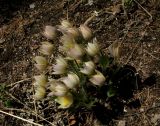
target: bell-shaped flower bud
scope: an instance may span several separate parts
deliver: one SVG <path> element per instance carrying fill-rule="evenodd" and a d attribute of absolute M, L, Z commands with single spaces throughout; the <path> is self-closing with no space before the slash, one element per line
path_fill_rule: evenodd
<path fill-rule="evenodd" d="M 87 40 L 91 39 L 92 35 L 92 31 L 91 30 L 88 26 L 84 25 L 80 25 L 80 30 L 82 35 L 85 40 Z"/>
<path fill-rule="evenodd" d="M 72 89 L 78 86 L 80 82 L 79 78 L 76 74 L 72 73 L 71 73 L 69 74 L 67 75 L 69 76 L 62 78 L 61 82 L 62 81 L 68 88 Z"/>
<path fill-rule="evenodd" d="M 68 51 L 67 53 L 69 57 L 73 58 L 74 59 L 79 59 L 83 56 L 84 52 L 84 51 L 80 45 L 76 44 L 74 44 L 74 47 L 69 50 Z"/>
<path fill-rule="evenodd" d="M 93 43 L 88 43 L 86 50 L 87 52 L 90 56 L 95 56 L 98 52 L 99 54 L 99 49 L 100 51 L 99 46 L 97 42 L 96 37 L 93 41 Z"/>
<path fill-rule="evenodd" d="M 49 42 L 42 42 L 42 44 L 39 51 L 43 54 L 46 55 L 51 55 L 52 54 L 54 49 L 54 45 Z"/>
<path fill-rule="evenodd" d="M 47 76 L 43 74 L 35 76 L 34 77 L 36 86 L 38 86 L 45 87 L 47 83 Z"/>
<path fill-rule="evenodd" d="M 115 42 L 108 47 L 109 52 L 113 58 L 114 57 L 116 59 L 120 57 L 120 44 L 117 42 Z"/>
<path fill-rule="evenodd" d="M 67 65 L 68 67 L 67 62 L 64 58 L 60 57 L 56 59 L 56 63 L 53 67 L 54 72 L 52 73 L 55 74 L 62 74 L 66 73 Z"/>
<path fill-rule="evenodd" d="M 52 80 L 50 83 L 50 88 L 49 88 L 52 92 L 53 95 L 58 96 L 63 96 L 68 92 L 68 88 L 65 86 L 67 85 L 65 85 L 61 82 L 56 80 Z"/>
<path fill-rule="evenodd" d="M 91 77 L 89 80 L 91 82 L 96 85 L 100 86 L 104 83 L 106 79 L 102 73 L 98 71 L 96 71 L 96 74 L 92 76 Z"/>
<path fill-rule="evenodd" d="M 53 40 L 56 36 L 56 28 L 52 26 L 48 25 L 46 26 L 45 26 L 43 34 L 47 39 Z"/>
<path fill-rule="evenodd" d="M 61 50 L 66 52 L 72 48 L 74 47 L 75 41 L 73 37 L 73 36 L 65 34 L 65 36 L 64 34 L 61 38 L 61 41 L 63 45 L 63 46 L 60 47 Z"/>
<path fill-rule="evenodd" d="M 71 23 L 67 20 L 62 20 L 61 22 L 61 26 L 65 29 L 73 27 L 73 24 Z"/>
<path fill-rule="evenodd" d="M 87 61 L 89 62 L 85 62 L 83 66 L 84 66 L 84 67 L 80 69 L 80 72 L 86 75 L 90 75 L 94 72 L 95 68 L 95 64 L 91 61 Z"/>
<path fill-rule="evenodd" d="M 65 109 L 70 107 L 73 103 L 73 97 L 71 93 L 69 93 L 64 96 L 60 96 L 55 99 L 56 102 L 60 104 L 61 105 L 57 108 Z"/>
<path fill-rule="evenodd" d="M 36 56 L 35 58 L 35 62 L 36 62 L 35 66 L 38 70 L 43 71 L 47 68 L 48 62 L 45 57 L 41 56 Z"/>
<path fill-rule="evenodd" d="M 80 33 L 78 29 L 74 27 L 72 28 L 68 28 L 67 32 L 68 34 L 74 36 L 72 37 L 76 38 L 81 35 L 80 34 Z"/>
<path fill-rule="evenodd" d="M 46 93 L 46 89 L 43 87 L 39 86 L 35 91 L 35 93 L 34 97 L 36 100 L 40 100 L 44 98 Z"/>

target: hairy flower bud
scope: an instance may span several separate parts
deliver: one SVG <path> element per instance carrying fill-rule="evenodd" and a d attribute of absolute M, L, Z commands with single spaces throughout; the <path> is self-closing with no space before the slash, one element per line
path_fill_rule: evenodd
<path fill-rule="evenodd" d="M 43 87 L 38 87 L 35 92 L 34 98 L 37 100 L 40 100 L 44 98 L 46 93 L 46 89 Z"/>
<path fill-rule="evenodd" d="M 94 56 L 98 53 L 100 49 L 99 50 L 99 46 L 96 39 L 95 40 L 94 38 L 93 43 L 88 43 L 86 50 L 87 52 L 90 56 Z"/>
<path fill-rule="evenodd" d="M 73 24 L 71 23 L 67 20 L 62 20 L 61 22 L 61 26 L 66 29 L 69 28 L 73 27 Z"/>
<path fill-rule="evenodd" d="M 62 36 L 61 39 L 61 41 L 62 43 L 64 45 L 59 48 L 63 49 L 61 50 L 67 52 L 68 50 L 74 47 L 75 42 L 74 38 L 70 35 L 66 35 L 66 34 Z"/>
<path fill-rule="evenodd" d="M 62 81 L 68 88 L 72 89 L 78 86 L 80 82 L 79 78 L 76 74 L 72 73 L 71 73 L 69 74 L 67 75 L 69 76 L 62 78 L 61 82 Z"/>
<path fill-rule="evenodd" d="M 50 88 L 49 88 L 52 92 L 53 95 L 58 96 L 63 96 L 68 92 L 68 88 L 61 82 L 60 81 L 52 80 L 50 83 Z"/>
<path fill-rule="evenodd" d="M 84 52 L 84 51 L 81 47 L 80 45 L 76 44 L 74 44 L 74 47 L 69 50 L 68 51 L 67 53 L 69 57 L 73 58 L 74 59 L 79 59 L 83 56 Z"/>
<path fill-rule="evenodd" d="M 70 107 L 73 103 L 73 97 L 71 93 L 69 93 L 64 96 L 60 96 L 55 99 L 56 102 L 60 104 L 61 105 L 57 108 L 60 108 L 65 109 Z"/>
<path fill-rule="evenodd" d="M 95 64 L 91 61 L 87 61 L 89 62 L 85 62 L 83 66 L 85 67 L 83 68 L 82 69 L 81 67 L 80 72 L 86 75 L 90 75 L 94 72 L 95 68 Z"/>
<path fill-rule="evenodd" d="M 118 42 L 115 42 L 108 47 L 109 53 L 110 53 L 112 57 L 116 58 L 116 59 L 120 57 L 120 46 Z"/>
<path fill-rule="evenodd" d="M 80 25 L 80 30 L 82 35 L 85 40 L 89 40 L 92 36 L 92 32 L 90 28 L 88 26 L 84 25 Z"/>
<path fill-rule="evenodd" d="M 53 52 L 54 47 L 53 44 L 52 44 L 48 42 L 42 42 L 42 44 L 40 48 L 40 52 L 45 55 L 51 55 Z"/>
<path fill-rule="evenodd" d="M 54 72 L 52 73 L 55 74 L 62 74 L 66 73 L 67 65 L 68 67 L 66 60 L 64 58 L 60 57 L 56 59 L 56 63 L 53 67 Z"/>
<path fill-rule="evenodd" d="M 78 29 L 74 27 L 72 28 L 68 28 L 67 32 L 68 34 L 74 36 L 72 37 L 76 38 L 81 35 L 80 34 L 80 33 Z"/>
<path fill-rule="evenodd" d="M 40 86 L 45 87 L 47 83 L 47 76 L 43 74 L 35 76 L 34 75 L 35 82 L 37 86 Z"/>
<path fill-rule="evenodd" d="M 41 56 L 36 56 L 35 58 L 35 62 L 36 62 L 35 66 L 38 70 L 43 71 L 47 68 L 48 63 L 45 57 Z"/>
<path fill-rule="evenodd" d="M 56 36 L 56 28 L 52 26 L 48 25 L 46 26 L 45 26 L 43 34 L 47 39 L 53 40 Z"/>
<path fill-rule="evenodd" d="M 98 73 L 92 76 L 91 77 L 89 80 L 91 82 L 96 85 L 97 85 L 101 86 L 105 81 L 106 79 L 102 73 L 98 71 L 95 72 Z"/>

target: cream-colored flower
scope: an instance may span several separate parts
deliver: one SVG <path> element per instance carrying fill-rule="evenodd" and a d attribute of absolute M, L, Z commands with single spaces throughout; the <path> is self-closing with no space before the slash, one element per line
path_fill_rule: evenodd
<path fill-rule="evenodd" d="M 60 104 L 61 105 L 57 108 L 60 108 L 65 109 L 70 107 L 73 103 L 73 97 L 71 93 L 69 93 L 64 96 L 60 96 L 55 99 L 56 102 Z"/>
<path fill-rule="evenodd" d="M 115 42 L 108 47 L 109 53 L 113 56 L 111 57 L 118 58 L 120 57 L 120 44 L 117 42 Z"/>
<path fill-rule="evenodd" d="M 68 34 L 74 36 L 72 37 L 76 38 L 81 35 L 80 34 L 80 33 L 78 29 L 74 27 L 72 28 L 68 28 L 67 31 Z"/>
<path fill-rule="evenodd" d="M 82 35 L 85 40 L 89 40 L 92 36 L 92 32 L 90 28 L 88 26 L 84 25 L 80 25 L 80 30 Z"/>
<path fill-rule="evenodd" d="M 67 20 L 62 20 L 61 22 L 61 26 L 66 29 L 69 28 L 73 27 L 73 24 L 71 23 Z"/>
<path fill-rule="evenodd" d="M 87 52 L 90 56 L 95 56 L 98 52 L 99 54 L 99 49 L 100 51 L 99 46 L 97 42 L 96 37 L 93 41 L 93 43 L 88 43 L 86 50 Z"/>
<path fill-rule="evenodd" d="M 43 71 L 47 68 L 48 63 L 45 57 L 41 56 L 36 56 L 35 58 L 35 62 L 36 62 L 35 66 L 38 70 Z"/>
<path fill-rule="evenodd" d="M 46 55 L 51 55 L 52 54 L 54 49 L 54 45 L 49 42 L 45 41 L 47 42 L 42 42 L 42 44 L 39 51 L 43 54 Z"/>
<path fill-rule="evenodd" d="M 98 73 L 92 76 L 91 77 L 89 80 L 91 82 L 96 85 L 97 85 L 101 86 L 105 81 L 106 79 L 102 73 L 98 71 L 95 72 Z"/>
<path fill-rule="evenodd" d="M 53 40 L 56 36 L 56 28 L 52 26 L 48 25 L 46 26 L 45 26 L 43 34 L 47 39 Z"/>
<path fill-rule="evenodd" d="M 70 48 L 70 51 L 69 49 L 67 53 L 68 55 L 68 56 L 74 59 L 79 59 L 83 56 L 84 52 L 84 51 L 80 45 L 76 44 L 75 43 L 73 48 Z"/>
<path fill-rule="evenodd" d="M 95 68 L 95 64 L 91 61 L 87 61 L 89 62 L 85 62 L 83 66 L 85 67 L 81 69 L 80 68 L 80 72 L 86 75 L 90 75 L 94 72 Z"/>
<path fill-rule="evenodd" d="M 36 86 L 40 86 L 45 87 L 47 83 L 47 76 L 43 74 L 35 76 L 34 77 Z"/>
<path fill-rule="evenodd" d="M 73 36 L 65 34 L 65 36 L 64 34 L 61 38 L 61 41 L 63 45 L 63 46 L 60 47 L 61 50 L 66 52 L 72 48 L 74 47 L 75 41 L 73 37 Z"/>
<path fill-rule="evenodd" d="M 46 93 L 46 89 L 43 87 L 40 86 L 36 89 L 34 97 L 36 100 L 40 100 L 44 98 Z"/>
<path fill-rule="evenodd" d="M 67 62 L 64 58 L 60 57 L 56 59 L 56 63 L 53 67 L 54 72 L 52 73 L 55 74 L 64 74 L 66 71 L 68 64 L 67 66 Z"/>
<path fill-rule="evenodd" d="M 72 73 L 71 73 L 69 74 L 67 75 L 69 76 L 62 78 L 61 82 L 62 81 L 68 88 L 72 89 L 78 86 L 80 82 L 79 78 L 76 74 Z"/>
<path fill-rule="evenodd" d="M 68 88 L 65 86 L 67 85 L 65 85 L 61 82 L 56 80 L 52 80 L 50 83 L 50 88 L 49 88 L 52 92 L 53 95 L 58 96 L 63 96 L 68 92 Z"/>

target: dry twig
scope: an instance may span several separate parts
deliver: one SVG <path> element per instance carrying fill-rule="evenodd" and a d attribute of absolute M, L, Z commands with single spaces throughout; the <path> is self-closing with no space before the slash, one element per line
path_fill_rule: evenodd
<path fill-rule="evenodd" d="M 133 1 L 140 6 L 150 17 L 151 21 L 152 20 L 152 16 L 141 4 L 136 0 Z"/>
<path fill-rule="evenodd" d="M 0 109 L 0 113 L 2 113 L 13 117 L 21 120 L 29 123 L 37 126 L 42 126 L 42 125 L 28 120 L 18 116 L 5 112 L 1 110 Z"/>
<path fill-rule="evenodd" d="M 5 93 L 13 99 L 17 101 L 17 102 L 21 104 L 26 108 L 29 110 L 27 111 L 29 111 L 35 115 L 36 116 L 45 121 L 51 125 L 53 125 L 53 124 L 41 116 L 36 113 L 36 112 L 32 110 L 18 99 L 8 92 L 6 90 Z"/>

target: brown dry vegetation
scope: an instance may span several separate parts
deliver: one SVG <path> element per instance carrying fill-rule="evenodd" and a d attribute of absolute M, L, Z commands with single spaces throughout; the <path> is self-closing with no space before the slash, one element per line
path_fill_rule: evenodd
<path fill-rule="evenodd" d="M 33 95 L 32 77 L 36 72 L 32 60 L 36 53 L 41 41 L 45 40 L 41 34 L 43 27 L 48 24 L 55 25 L 59 24 L 61 19 L 68 19 L 78 26 L 80 24 L 89 20 L 88 25 L 92 28 L 94 33 L 97 37 L 101 45 L 104 49 L 115 41 L 121 42 L 122 50 L 122 56 L 120 60 L 121 63 L 130 64 L 136 68 L 143 80 L 152 74 L 156 74 L 157 81 L 155 85 L 145 87 L 144 89 L 135 93 L 135 98 L 139 98 L 141 103 L 141 108 L 133 109 L 126 108 L 127 112 L 123 115 L 113 120 L 110 125 L 124 126 L 123 123 L 127 126 L 150 126 L 154 125 L 156 126 L 160 125 L 160 42 L 159 38 L 160 34 L 160 4 L 159 0 L 143 0 L 140 2 L 136 0 L 133 5 L 126 8 L 127 16 L 123 11 L 120 0 L 108 1 L 110 0 L 95 0 L 93 5 L 89 5 L 79 0 L 37 0 L 10 1 L 1 0 L 0 3 L 0 83 L 1 90 L 0 95 L 1 97 L 0 102 L 0 125 L 5 126 L 31 126 L 31 124 L 11 116 L 9 116 L 1 112 L 3 111 L 34 122 L 47 126 L 53 125 L 58 126 L 64 125 L 69 121 L 69 125 L 82 126 L 87 126 L 100 125 L 91 112 L 87 112 L 79 113 L 75 115 L 65 110 L 57 110 L 56 104 L 52 101 L 45 100 L 41 102 L 34 102 Z M 97 16 L 92 16 L 95 11 L 100 12 Z M 35 8 L 30 8 L 31 3 L 35 5 Z M 58 45 L 58 41 L 54 41 L 54 45 Z M 6 90 L 3 90 L 2 86 L 6 86 Z"/>

